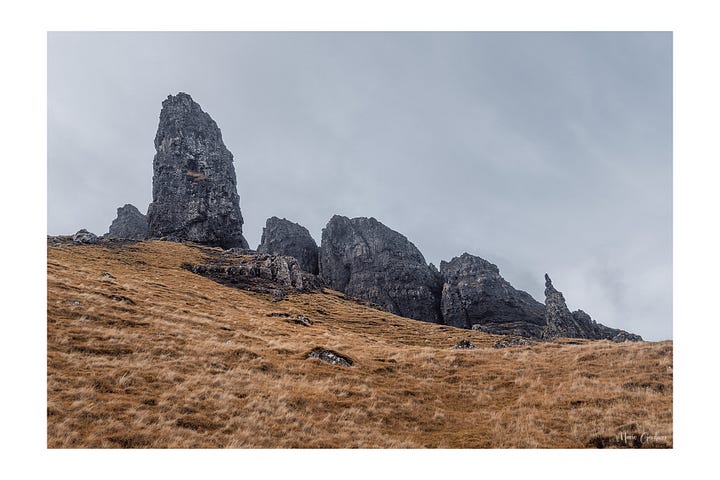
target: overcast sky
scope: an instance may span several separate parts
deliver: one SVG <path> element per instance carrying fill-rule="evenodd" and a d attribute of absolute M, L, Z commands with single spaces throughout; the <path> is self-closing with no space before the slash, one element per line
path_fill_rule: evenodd
<path fill-rule="evenodd" d="M 48 37 L 48 234 L 71 234 L 81 228 L 105 234 L 119 207 L 130 202 L 144 213 L 151 200 L 153 143 L 162 101 L 170 94 L 188 92 L 220 126 L 225 144 L 234 155 L 246 239 L 256 248 L 266 219 L 274 214 L 305 225 L 319 244 L 323 227 L 333 214 L 374 217 L 408 237 L 433 264 L 469 252 L 495 262 L 506 279 L 543 303 L 543 274 L 547 272 L 572 309 L 582 308 L 600 323 L 637 333 L 649 340 L 672 339 L 672 35 L 665 33 L 51 33 Z"/>

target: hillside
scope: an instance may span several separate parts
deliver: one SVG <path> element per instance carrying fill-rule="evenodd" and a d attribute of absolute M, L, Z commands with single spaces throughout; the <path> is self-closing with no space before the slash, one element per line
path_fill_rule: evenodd
<path fill-rule="evenodd" d="M 64 237 L 48 238 L 47 405 L 47 447 L 144 447 L 154 448 L 223 447 L 322 447 L 427 447 L 456 448 L 557 447 L 570 448 L 626 446 L 672 447 L 672 342 L 612 343 L 608 341 L 565 340 L 499 349 L 492 346 L 505 337 L 410 320 L 367 307 L 334 291 L 290 295 L 283 299 L 224 286 L 180 267 L 185 263 L 201 263 L 204 257 L 219 250 L 187 243 L 104 241 L 98 245 L 77 246 Z M 305 357 L 318 346 L 347 356 L 354 365 L 347 367 Z M 461 340 L 470 340 L 478 349 L 458 350 L 450 348 Z M 309 318 L 312 324 L 295 323 L 299 315 Z"/>

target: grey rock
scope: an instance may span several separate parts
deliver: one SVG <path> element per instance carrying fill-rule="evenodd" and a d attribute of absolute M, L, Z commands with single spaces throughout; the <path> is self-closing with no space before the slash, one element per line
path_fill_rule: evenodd
<path fill-rule="evenodd" d="M 148 234 L 150 238 L 163 238 L 188 241 L 226 248 L 238 247 L 249 248 L 242 234 L 243 222 L 236 185 L 236 178 L 232 155 L 223 142 L 221 132 L 214 120 L 187 94 L 179 93 L 175 96 L 169 96 L 163 103 L 155 143 L 156 153 L 153 164 L 153 200 L 148 209 Z"/>
<path fill-rule="evenodd" d="M 478 347 L 472 343 L 468 340 L 464 339 L 466 340 L 462 340 L 453 346 L 452 349 L 475 349 Z"/>
<path fill-rule="evenodd" d="M 439 307 L 440 281 L 427 264 L 422 254 L 404 235 L 392 230 L 373 218 L 350 218 L 334 215 L 322 233 L 319 267 L 321 277 L 329 287 L 351 296 L 369 301 L 392 313 L 409 318 L 435 323 L 441 323 Z"/>
<path fill-rule="evenodd" d="M 488 333 L 515 335 L 527 337 L 539 337 L 545 323 L 544 306 L 526 292 L 513 288 L 500 274 L 497 266 L 479 257 L 465 253 L 449 262 L 441 261 L 440 270 L 443 280 L 441 303 L 442 316 L 445 324 L 461 328 L 470 328 Z"/>
<path fill-rule="evenodd" d="M 222 254 L 220 262 L 197 265 L 185 264 L 184 267 L 194 273 L 205 276 L 227 286 L 264 293 L 269 293 L 273 295 L 273 301 L 282 301 L 288 293 L 299 292 L 314 292 L 322 288 L 322 283 L 318 277 L 302 270 L 295 258 L 287 256 L 280 256 L 261 254 L 253 256 L 243 256 L 231 257 Z"/>
<path fill-rule="evenodd" d="M 634 342 L 643 341 L 639 335 L 629 333 L 624 331 L 621 331 L 612 338 L 612 342 L 618 343 L 627 342 Z"/>
<path fill-rule="evenodd" d="M 137 240 L 143 240 L 147 238 L 148 228 L 147 217 L 140 212 L 136 207 L 131 204 L 127 204 L 117 209 L 117 216 L 110 226 L 109 232 L 104 236 L 108 238 L 130 239 Z"/>
<path fill-rule="evenodd" d="M 98 243 L 98 237 L 94 234 L 90 232 L 85 229 L 81 229 L 73 235 L 73 242 L 79 244 L 94 244 Z"/>
<path fill-rule="evenodd" d="M 298 315 L 296 319 L 292 322 L 298 324 L 305 326 L 312 326 L 314 322 L 308 318 L 303 315 Z"/>
<path fill-rule="evenodd" d="M 542 339 L 550 339 L 559 337 L 576 338 L 589 338 L 588 333 L 584 327 L 585 319 L 582 311 L 576 316 L 572 315 L 566 304 L 563 294 L 555 289 L 549 276 L 545 273 L 545 288 L 546 326 L 542 334 Z"/>
<path fill-rule="evenodd" d="M 334 351 L 318 347 L 317 347 L 306 355 L 306 358 L 316 358 L 325 362 L 335 365 L 348 366 L 348 367 L 353 365 L 353 361 L 349 358 Z"/>
<path fill-rule="evenodd" d="M 262 235 L 261 242 L 257 249 L 257 253 L 276 255 L 291 256 L 296 259 L 303 270 L 313 274 L 318 274 L 319 270 L 318 261 L 318 246 L 306 228 L 283 218 L 273 217 L 267 219 Z"/>
<path fill-rule="evenodd" d="M 508 337 L 507 339 L 501 340 L 493 344 L 493 348 L 499 349 L 500 348 L 506 348 L 518 346 L 531 346 L 536 344 L 537 342 L 521 337 Z"/>
<path fill-rule="evenodd" d="M 566 304 L 563 294 L 555 289 L 549 276 L 545 273 L 546 317 L 546 326 L 542 333 L 541 337 L 546 340 L 560 337 L 569 338 L 578 338 L 598 340 L 605 339 L 619 342 L 626 341 L 643 341 L 640 336 L 617 329 L 611 328 L 596 322 L 588 314 L 581 310 L 570 312 Z"/>

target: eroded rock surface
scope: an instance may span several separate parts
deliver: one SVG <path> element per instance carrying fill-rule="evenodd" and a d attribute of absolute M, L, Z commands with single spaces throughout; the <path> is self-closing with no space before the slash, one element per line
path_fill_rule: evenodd
<path fill-rule="evenodd" d="M 570 312 L 566 304 L 563 294 L 555 289 L 549 276 L 545 273 L 545 291 L 546 299 L 545 306 L 546 326 L 541 335 L 546 340 L 560 337 L 592 339 L 606 339 L 618 342 L 627 341 L 643 341 L 640 336 L 622 330 L 611 328 L 596 322 L 588 314 L 581 310 Z"/>
<path fill-rule="evenodd" d="M 319 291 L 322 287 L 322 283 L 318 277 L 302 270 L 295 258 L 287 256 L 280 256 L 263 254 L 255 255 L 238 255 L 225 252 L 221 257 L 209 260 L 204 264 L 186 264 L 182 266 L 194 273 L 207 277 L 224 285 L 257 292 L 273 294 L 278 300 L 282 300 L 287 293 L 303 293 Z"/>
<path fill-rule="evenodd" d="M 527 337 L 539 337 L 545 324 L 545 307 L 526 292 L 513 288 L 500 274 L 497 266 L 479 257 L 465 253 L 449 262 L 441 262 L 440 270 L 443 280 L 441 303 L 442 316 L 445 324 L 461 328 L 471 328 L 489 333 L 517 335 Z"/>
<path fill-rule="evenodd" d="M 221 132 L 214 120 L 187 94 L 180 93 L 163 101 L 155 143 L 156 153 L 153 164 L 153 200 L 148 211 L 149 237 L 191 241 L 214 246 L 249 248 L 242 234 L 243 219 L 239 205 L 233 156 L 223 143 Z"/>
<path fill-rule="evenodd" d="M 351 296 L 367 300 L 392 313 L 409 318 L 435 323 L 441 323 L 439 307 L 440 280 L 428 265 L 419 250 L 403 235 L 387 227 L 373 218 L 351 218 L 335 215 L 323 230 L 320 253 L 320 275 L 329 287 Z"/>
<path fill-rule="evenodd" d="M 90 232 L 85 229 L 81 229 L 73 235 L 73 242 L 79 244 L 94 244 L 98 243 L 98 237 L 94 234 Z"/>
<path fill-rule="evenodd" d="M 319 269 L 318 262 L 318 246 L 306 228 L 283 218 L 273 217 L 267 219 L 262 235 L 261 242 L 256 251 L 261 254 L 281 255 L 294 257 L 302 269 L 313 274 L 318 274 Z"/>
<path fill-rule="evenodd" d="M 130 239 L 137 240 L 143 240 L 147 238 L 148 228 L 147 217 L 140 212 L 136 207 L 131 204 L 127 204 L 117 209 L 117 216 L 110 226 L 109 231 L 104 237 L 109 238 Z"/>

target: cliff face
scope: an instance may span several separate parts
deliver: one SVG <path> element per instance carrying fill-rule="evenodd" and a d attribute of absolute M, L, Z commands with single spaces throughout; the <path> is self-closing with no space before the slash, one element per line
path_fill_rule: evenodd
<path fill-rule="evenodd" d="M 296 223 L 276 217 L 272 217 L 267 220 L 262 234 L 261 243 L 258 247 L 257 253 L 264 254 L 290 256 L 295 258 L 302 270 L 314 274 L 319 274 L 318 257 L 318 246 L 306 228 Z"/>
<path fill-rule="evenodd" d="M 440 279 L 427 264 L 422 254 L 406 237 L 392 230 L 373 218 L 349 218 L 335 215 L 323 230 L 320 252 L 320 275 L 329 287 L 355 297 L 373 302 L 389 312 L 406 317 L 433 323 L 442 323 L 439 308 Z"/>
<path fill-rule="evenodd" d="M 510 334 L 528 337 L 539 337 L 545 323 L 544 306 L 527 293 L 513 288 L 500 274 L 497 266 L 479 257 L 465 253 L 449 262 L 441 262 L 440 271 L 443 281 L 441 308 L 444 323 L 461 328 L 473 328 L 491 333 Z"/>
<path fill-rule="evenodd" d="M 185 240 L 227 248 L 235 247 L 249 248 L 242 234 L 243 217 L 240 210 L 232 155 L 224 145 L 220 130 L 211 117 L 187 94 L 180 93 L 175 96 L 170 96 L 164 101 L 155 141 L 156 153 L 153 164 L 153 200 L 148 211 L 149 237 L 154 238 L 166 238 L 174 240 Z"/>

